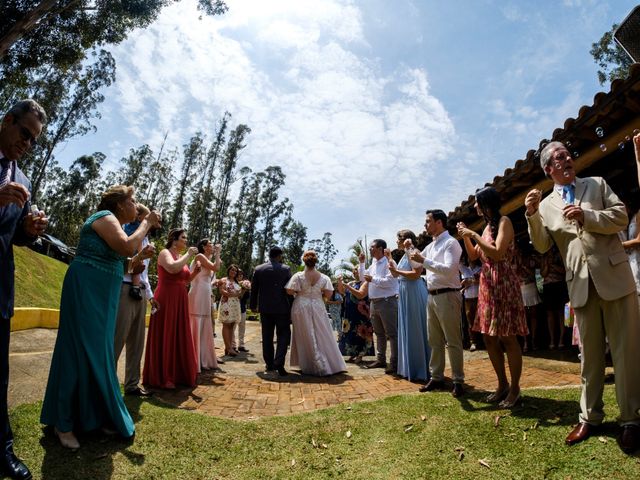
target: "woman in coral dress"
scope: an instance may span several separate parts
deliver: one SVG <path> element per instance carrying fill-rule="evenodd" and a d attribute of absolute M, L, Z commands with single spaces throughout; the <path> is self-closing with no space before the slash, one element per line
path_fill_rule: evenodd
<path fill-rule="evenodd" d="M 158 259 L 158 283 L 154 296 L 159 308 L 151 317 L 147 339 L 143 376 L 143 382 L 146 386 L 172 389 L 179 385 L 195 387 L 198 365 L 191 329 L 186 286 L 200 271 L 201 267 L 191 272 L 187 264 L 190 258 L 197 253 L 197 247 L 191 247 L 183 255 L 179 254 L 186 249 L 187 239 L 184 229 L 174 229 L 169 232 L 168 240 Z"/>
<path fill-rule="evenodd" d="M 478 215 L 484 218 L 487 224 L 481 236 L 465 226 L 462 222 L 458 223 L 458 232 L 464 239 L 465 247 L 470 261 L 481 258 L 482 266 L 480 278 L 477 314 L 473 329 L 482 333 L 493 367 L 498 379 L 498 389 L 487 397 L 489 403 L 499 403 L 500 408 L 511 408 L 517 404 L 520 398 L 520 380 L 522 368 L 522 352 L 516 336 L 528 336 L 528 331 L 518 275 L 515 266 L 514 230 L 509 218 L 500 214 L 500 196 L 493 187 L 485 187 L 476 193 L 476 208 Z M 507 381 L 503 348 L 506 352 L 511 376 L 511 386 Z M 476 245 L 472 244 L 472 237 Z"/>
<path fill-rule="evenodd" d="M 198 360 L 198 374 L 203 369 L 218 369 L 218 364 L 215 349 L 212 323 L 211 308 L 212 303 L 211 299 L 212 291 L 211 283 L 213 276 L 220 266 L 220 246 L 212 244 L 208 238 L 199 241 L 197 247 L 199 253 L 190 264 L 190 271 L 194 272 L 199 266 L 202 270 L 192 279 L 189 294 L 189 312 L 194 346 Z M 215 262 L 210 261 L 215 252 Z"/>

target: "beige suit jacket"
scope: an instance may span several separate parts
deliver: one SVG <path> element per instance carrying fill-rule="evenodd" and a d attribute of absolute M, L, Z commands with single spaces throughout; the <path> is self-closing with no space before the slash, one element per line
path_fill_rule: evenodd
<path fill-rule="evenodd" d="M 573 307 L 578 308 L 584 306 L 587 300 L 590 277 L 601 299 L 609 301 L 623 297 L 636 290 L 628 258 L 616 233 L 627 226 L 628 220 L 624 205 L 602 177 L 591 177 L 587 178 L 576 178 L 575 203 L 581 206 L 584 212 L 584 223 L 582 227 L 573 222 L 565 220 L 562 214 L 565 204 L 561 196 L 555 190 L 542 201 L 537 212 L 527 218 L 530 238 L 536 250 L 543 253 L 551 247 L 553 242 L 557 245 L 564 261 L 570 300 Z"/>

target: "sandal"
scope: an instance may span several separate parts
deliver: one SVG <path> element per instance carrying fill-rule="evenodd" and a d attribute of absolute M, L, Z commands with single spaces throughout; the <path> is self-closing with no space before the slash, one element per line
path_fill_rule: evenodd
<path fill-rule="evenodd" d="M 498 407 L 504 409 L 510 409 L 515 407 L 520 402 L 521 398 L 520 391 L 512 401 L 508 401 L 505 399 L 498 404 Z"/>
<path fill-rule="evenodd" d="M 496 390 L 496 391 L 488 395 L 485 399 L 486 402 L 494 404 L 495 403 L 499 403 L 503 401 L 508 395 L 510 391 L 510 387 L 508 384 L 504 389 L 500 391 Z"/>

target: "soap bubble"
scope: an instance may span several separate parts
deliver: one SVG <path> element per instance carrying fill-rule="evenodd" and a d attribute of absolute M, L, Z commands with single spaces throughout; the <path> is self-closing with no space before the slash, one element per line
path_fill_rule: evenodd
<path fill-rule="evenodd" d="M 604 136 L 604 129 L 601 127 L 596 127 L 595 131 L 596 135 L 600 138 L 603 138 Z"/>
<path fill-rule="evenodd" d="M 607 150 L 607 148 L 605 144 L 601 144 L 600 147 L 601 151 L 606 152 Z"/>

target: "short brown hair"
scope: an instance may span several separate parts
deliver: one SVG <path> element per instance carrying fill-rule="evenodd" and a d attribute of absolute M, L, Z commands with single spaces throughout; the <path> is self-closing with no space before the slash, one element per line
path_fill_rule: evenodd
<path fill-rule="evenodd" d="M 28 113 L 33 113 L 43 126 L 47 121 L 47 116 L 42 106 L 39 105 L 35 100 L 31 99 L 26 99 L 16 102 L 5 115 L 11 115 L 15 122 Z"/>
<path fill-rule="evenodd" d="M 305 251 L 302 257 L 303 262 L 307 267 L 312 268 L 317 264 L 318 260 L 318 258 L 316 252 L 312 250 L 307 250 L 309 251 Z"/>
<path fill-rule="evenodd" d="M 410 239 L 415 247 L 416 245 L 417 247 L 417 238 L 414 232 L 408 229 L 403 229 L 397 232 L 397 237 L 402 240 Z"/>
<path fill-rule="evenodd" d="M 185 232 L 185 228 L 177 228 L 170 230 L 167 239 L 167 241 L 165 244 L 165 248 L 168 249 L 172 247 L 174 241 L 178 240 L 181 235 Z"/>
<path fill-rule="evenodd" d="M 134 195 L 135 191 L 134 186 L 118 185 L 110 187 L 102 194 L 100 203 L 97 207 L 98 211 L 104 210 L 108 210 L 115 214 L 118 206 L 120 203 Z"/>

